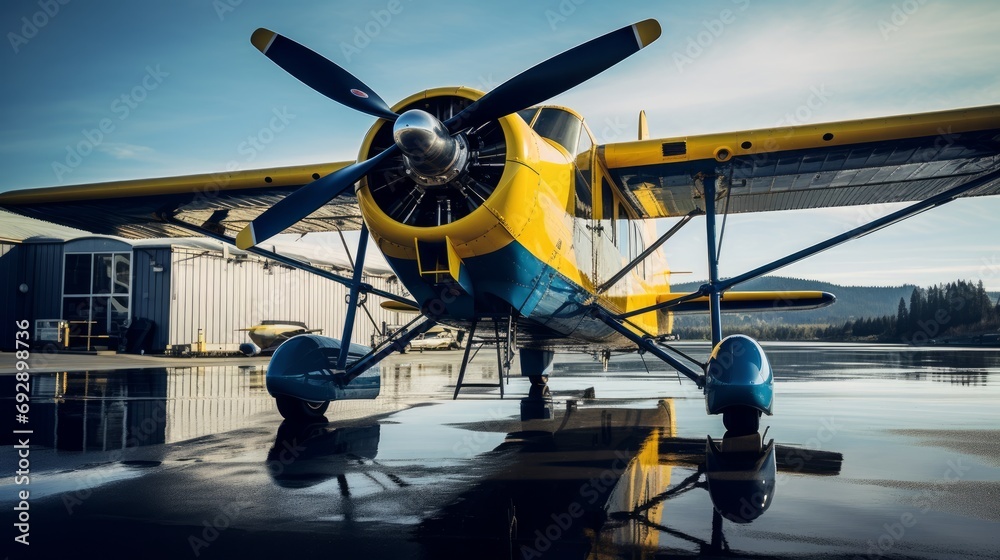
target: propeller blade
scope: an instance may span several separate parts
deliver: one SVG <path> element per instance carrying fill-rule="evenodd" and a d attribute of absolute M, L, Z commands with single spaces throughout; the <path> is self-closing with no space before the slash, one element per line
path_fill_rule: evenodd
<path fill-rule="evenodd" d="M 251 43 L 266 56 L 287 72 L 316 91 L 339 103 L 367 114 L 392 121 L 396 120 L 397 116 L 379 96 L 369 87 L 350 73 L 336 64 L 295 41 L 266 29 L 260 27 L 252 34 Z"/>
<path fill-rule="evenodd" d="M 444 123 L 452 133 L 496 119 L 537 104 L 568 90 L 593 77 L 642 49 L 660 37 L 661 29 L 656 19 L 649 19 L 624 27 L 582 44 L 541 63 L 508 80 Z"/>
<path fill-rule="evenodd" d="M 236 246 L 241 249 L 247 249 L 285 230 L 304 218 L 349 188 L 380 162 L 399 148 L 393 145 L 370 159 L 347 166 L 301 187 L 261 214 L 244 228 L 236 237 Z"/>

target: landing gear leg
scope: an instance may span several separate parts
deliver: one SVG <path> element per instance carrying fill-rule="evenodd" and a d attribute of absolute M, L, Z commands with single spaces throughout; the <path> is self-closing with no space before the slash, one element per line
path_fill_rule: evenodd
<path fill-rule="evenodd" d="M 761 412 L 751 407 L 745 406 L 732 406 L 727 408 L 723 412 L 723 422 L 727 432 L 733 435 L 744 435 L 758 432 L 760 420 Z"/>
<path fill-rule="evenodd" d="M 524 348 L 520 348 L 519 352 L 522 375 L 528 378 L 532 386 L 543 386 L 547 384 L 548 378 L 552 370 L 554 355 L 554 351 Z"/>

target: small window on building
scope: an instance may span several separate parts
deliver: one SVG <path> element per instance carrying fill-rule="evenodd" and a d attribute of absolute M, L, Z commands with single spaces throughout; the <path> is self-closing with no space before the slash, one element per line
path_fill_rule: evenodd
<path fill-rule="evenodd" d="M 91 294 L 91 274 L 92 254 L 67 254 L 65 258 L 65 269 L 63 290 L 64 294 Z"/>

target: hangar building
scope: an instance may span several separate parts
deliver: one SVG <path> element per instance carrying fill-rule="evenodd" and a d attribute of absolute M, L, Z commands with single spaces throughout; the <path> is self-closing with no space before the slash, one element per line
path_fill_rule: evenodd
<path fill-rule="evenodd" d="M 153 353 L 180 352 L 193 348 L 209 352 L 235 352 L 248 338 L 244 329 L 268 320 L 302 322 L 325 335 L 340 338 L 346 310 L 347 288 L 330 280 L 203 238 L 172 238 L 135 240 L 96 235 L 0 212 L 0 316 L 0 350 L 14 350 L 15 321 L 29 319 L 33 338 L 36 320 L 61 319 L 70 322 L 69 348 L 88 350 L 118 347 L 115 340 L 132 324 L 148 325 L 144 337 L 145 350 Z M 286 239 L 276 252 L 304 260 L 317 267 L 349 274 L 352 266 L 343 247 L 302 243 L 295 247 Z M 370 297 L 365 307 L 369 313 L 358 313 L 352 341 L 369 345 L 383 324 L 398 324 L 407 318 L 379 307 L 381 298 Z M 401 285 L 386 266 L 375 265 L 365 270 L 364 280 L 376 288 L 403 294 Z"/>

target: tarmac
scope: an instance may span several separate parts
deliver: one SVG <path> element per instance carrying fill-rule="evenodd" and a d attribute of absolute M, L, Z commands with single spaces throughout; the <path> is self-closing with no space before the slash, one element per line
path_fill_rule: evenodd
<path fill-rule="evenodd" d="M 546 392 L 516 375 L 504 380 L 505 398 L 496 387 L 466 388 L 452 401 L 462 352 L 427 352 L 395 356 L 384 363 L 381 395 L 376 400 L 333 402 L 326 421 L 302 425 L 282 421 L 263 385 L 268 358 L 174 358 L 116 355 L 44 355 L 31 358 L 29 421 L 3 430 L 1 490 L 9 558 L 257 558 L 293 555 L 332 555 L 338 558 L 635 558 L 684 557 L 779 558 L 996 558 L 1000 517 L 1000 432 L 996 405 L 1000 390 L 1000 351 L 788 343 L 764 345 L 777 372 L 775 416 L 763 418 L 760 443 L 728 448 L 751 458 L 741 468 L 713 466 L 708 446 L 725 438 L 720 418 L 706 415 L 701 391 L 645 356 L 615 357 L 608 372 L 588 356 L 560 356 Z M 16 414 L 16 365 L 13 354 L 0 354 L 0 409 Z M 495 358 L 487 349 L 470 366 L 468 381 L 500 384 Z M 708 345 L 684 342 L 681 349 L 703 358 Z M 771 485 L 755 480 L 773 468 Z"/>

